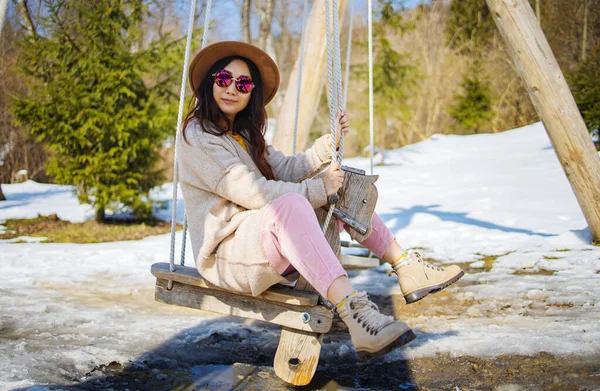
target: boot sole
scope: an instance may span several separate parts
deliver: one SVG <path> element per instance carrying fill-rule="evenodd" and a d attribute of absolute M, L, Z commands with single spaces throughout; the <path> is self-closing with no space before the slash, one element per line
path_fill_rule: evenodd
<path fill-rule="evenodd" d="M 435 293 L 445 288 L 459 280 L 464 274 L 464 271 L 462 271 L 451 279 L 441 284 L 436 285 L 429 287 L 423 288 L 410 293 L 404 296 L 406 303 L 410 304 L 420 300 L 430 294 Z"/>
<path fill-rule="evenodd" d="M 386 354 L 391 351 L 406 344 L 417 338 L 413 331 L 409 329 L 394 341 L 382 349 L 378 351 L 373 353 L 366 351 L 356 351 L 359 361 L 367 361 L 374 358 L 379 357 Z"/>

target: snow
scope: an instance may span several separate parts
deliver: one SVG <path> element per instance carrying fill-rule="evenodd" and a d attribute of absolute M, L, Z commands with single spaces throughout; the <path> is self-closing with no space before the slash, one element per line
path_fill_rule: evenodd
<path fill-rule="evenodd" d="M 541 123 L 502 133 L 466 136 L 438 135 L 417 144 L 385 153 L 386 166 L 375 166 L 379 195 L 377 210 L 404 248 L 415 248 L 440 263 L 459 263 L 471 267 L 461 282 L 435 295 L 437 301 L 422 314 L 404 317 L 419 337 L 409 345 L 384 357 L 388 361 L 439 354 L 490 356 L 547 352 L 559 355 L 600 355 L 600 248 L 591 244 L 591 233 Z M 95 368 L 115 361 L 124 365 L 142 360 L 149 352 L 168 341 L 174 346 L 203 340 L 215 332 L 237 334 L 258 345 L 277 343 L 277 328 L 241 323 L 235 319 L 156 303 L 153 298 L 154 280 L 149 271 L 151 263 L 168 260 L 170 235 L 160 235 L 136 241 L 95 244 L 47 244 L 31 238 L 19 238 L 20 243 L 0 242 L 0 263 L 5 271 L 0 289 L 0 390 L 27 386 L 31 390 L 43 390 L 42 384 L 67 384 L 86 377 Z M 93 210 L 88 205 L 79 205 L 73 187 L 28 182 L 1 186 L 8 200 L 0 204 L 0 221 L 11 218 L 28 218 L 56 213 L 59 218 L 77 223 L 93 217 Z M 387 276 L 388 266 L 349 273 L 354 286 L 373 295 L 400 295 L 396 279 Z M 166 183 L 150 195 L 165 204 L 155 212 L 160 219 L 171 220 L 172 185 Z M 321 359 L 343 358 L 352 352 L 349 340 L 325 344 Z M 343 164 L 369 170 L 368 158 L 346 159 Z M 183 220 L 183 202 L 177 206 L 177 220 Z"/>

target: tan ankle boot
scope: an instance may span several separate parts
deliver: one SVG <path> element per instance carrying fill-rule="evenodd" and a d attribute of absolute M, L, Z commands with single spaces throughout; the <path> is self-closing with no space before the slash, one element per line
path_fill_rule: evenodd
<path fill-rule="evenodd" d="M 434 293 L 446 287 L 459 280 L 465 274 L 458 266 L 454 265 L 447 267 L 439 267 L 428 263 L 424 261 L 421 254 L 417 252 L 409 252 L 406 257 L 402 258 L 394 263 L 390 275 L 393 273 L 397 275 L 399 284 L 407 304 L 415 302 L 423 298 L 429 294 Z"/>
<path fill-rule="evenodd" d="M 359 292 L 355 296 L 348 298 L 344 304 L 337 310 L 338 314 L 348 327 L 354 347 L 355 347 L 359 360 L 364 361 L 384 354 L 411 341 L 416 337 L 410 327 L 403 322 L 396 320 L 392 317 L 381 314 L 376 304 L 370 301 L 366 292 Z"/>

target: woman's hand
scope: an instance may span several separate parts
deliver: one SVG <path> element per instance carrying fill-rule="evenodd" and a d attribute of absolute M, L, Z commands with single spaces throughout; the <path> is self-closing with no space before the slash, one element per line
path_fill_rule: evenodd
<path fill-rule="evenodd" d="M 325 172 L 323 178 L 327 195 L 328 196 L 336 193 L 341 187 L 343 183 L 344 177 L 344 173 L 337 162 L 332 161 L 329 167 Z"/>
<path fill-rule="evenodd" d="M 340 138 L 342 133 L 346 137 L 349 131 L 349 117 L 345 111 L 341 111 L 336 117 L 336 150 L 339 150 Z"/>
<path fill-rule="evenodd" d="M 339 150 L 339 146 L 341 135 L 342 133 L 346 137 L 349 132 L 349 118 L 347 114 L 343 111 L 338 113 L 336 117 L 336 150 Z M 331 149 L 331 139 L 329 139 L 328 144 L 329 149 Z"/>

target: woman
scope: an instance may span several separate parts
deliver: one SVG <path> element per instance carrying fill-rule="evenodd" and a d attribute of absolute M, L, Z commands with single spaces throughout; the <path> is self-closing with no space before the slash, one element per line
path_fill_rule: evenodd
<path fill-rule="evenodd" d="M 359 358 L 366 359 L 383 354 L 414 339 L 415 335 L 407 325 L 381 313 L 364 292 L 358 293 L 352 287 L 345 272 L 321 231 L 314 210 L 326 205 L 328 196 L 337 192 L 343 183 L 343 173 L 338 165 L 331 161 L 331 136 L 318 138 L 306 152 L 289 158 L 267 145 L 263 136 L 266 125 L 265 105 L 274 97 L 279 85 L 279 71 L 272 59 L 259 48 L 240 42 L 220 42 L 206 47 L 196 55 L 189 69 L 190 84 L 196 98 L 196 104 L 186 117 L 183 135 L 178 141 L 178 159 L 181 184 L 196 265 L 201 275 L 215 285 L 230 290 L 258 295 L 274 284 L 294 281 L 299 274 L 305 277 L 323 297 L 336 305 L 337 311 L 348 327 Z M 424 263 L 418 253 L 407 253 L 397 244 L 393 235 L 378 216 L 374 213 L 372 234 L 362 244 L 391 264 L 407 302 L 413 302 L 458 280 L 464 274 L 458 267 L 440 268 Z M 348 118 L 343 112 L 338 118 L 338 133 L 348 134 Z M 313 177 L 326 168 L 321 177 Z"/>

